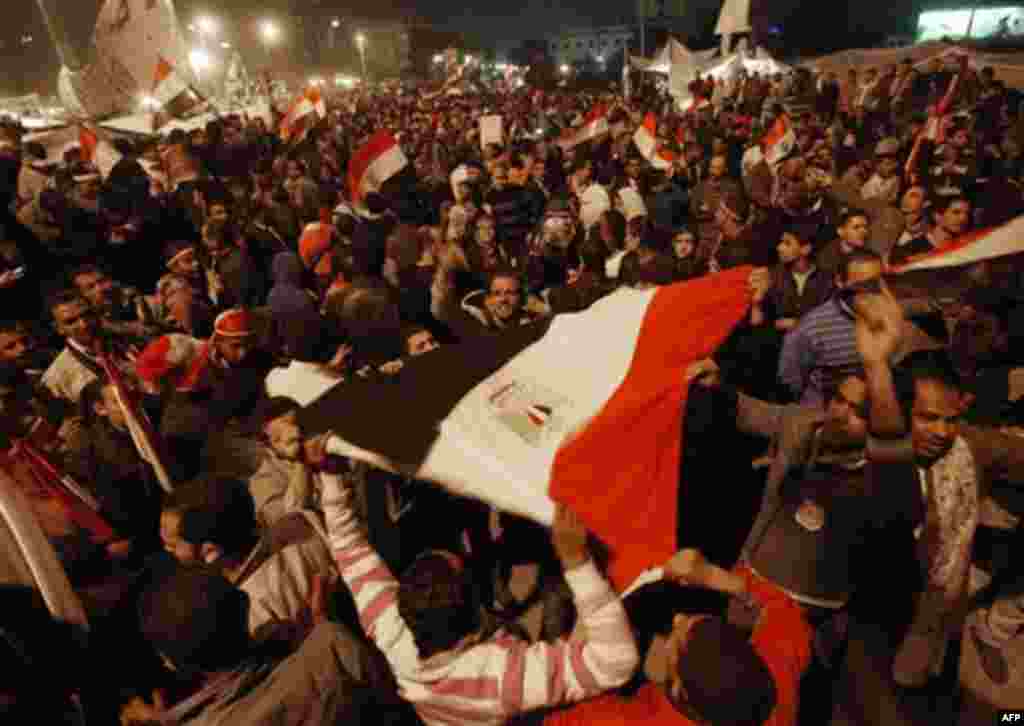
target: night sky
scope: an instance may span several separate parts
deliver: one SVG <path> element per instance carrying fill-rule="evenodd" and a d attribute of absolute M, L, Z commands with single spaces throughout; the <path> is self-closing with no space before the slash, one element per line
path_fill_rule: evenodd
<path fill-rule="evenodd" d="M 528 39 L 542 39 L 546 33 L 565 27 L 594 25 L 631 21 L 636 0 L 514 0 L 508 3 L 497 0 L 274 0 L 176 0 L 179 18 L 184 25 L 197 14 L 205 11 L 234 22 L 236 31 L 253 35 L 256 19 L 271 14 L 283 19 L 297 13 L 381 19 L 414 19 L 438 28 L 463 33 L 470 45 L 504 51 Z M 795 36 L 821 40 L 823 27 L 832 30 L 827 36 L 838 40 L 859 30 L 892 31 L 894 26 L 915 16 L 915 6 L 936 4 L 925 0 L 859 0 L 848 2 L 813 0 L 753 0 L 769 8 L 773 16 Z M 5 23 L 0 35 L 0 92 L 23 92 L 41 89 L 56 74 L 56 61 L 35 0 L 11 0 L 5 4 Z M 72 27 L 87 40 L 101 0 L 51 0 L 62 7 Z M 722 0 L 687 0 L 684 5 L 692 16 L 695 35 L 709 47 L 715 40 L 709 35 Z M 18 40 L 24 32 L 34 35 L 33 45 L 21 46 Z"/>

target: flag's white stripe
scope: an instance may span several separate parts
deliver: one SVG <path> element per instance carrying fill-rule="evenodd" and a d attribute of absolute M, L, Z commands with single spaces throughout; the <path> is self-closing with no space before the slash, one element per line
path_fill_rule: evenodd
<path fill-rule="evenodd" d="M 987 235 L 962 248 L 908 265 L 898 271 L 905 272 L 961 266 L 993 258 L 1024 252 L 1024 216 L 1015 219 L 1005 225 L 994 230 Z"/>
<path fill-rule="evenodd" d="M 500 371 L 466 395 L 443 422 L 440 435 L 418 475 L 504 509 L 550 525 L 555 509 L 548 493 L 555 456 L 564 443 L 599 413 L 629 373 L 645 313 L 656 291 L 622 290 L 600 301 L 583 313 L 557 316 L 545 336 L 507 363 Z M 514 383 L 540 387 L 565 401 L 554 408 L 553 419 L 557 419 L 549 434 L 541 436 L 536 444 L 528 443 L 500 420 L 488 400 L 497 386 Z"/>

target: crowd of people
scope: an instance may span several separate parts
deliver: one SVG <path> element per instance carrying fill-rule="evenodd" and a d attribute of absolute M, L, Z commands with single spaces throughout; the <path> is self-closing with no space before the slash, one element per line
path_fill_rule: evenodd
<path fill-rule="evenodd" d="M 962 632 L 995 687 L 1016 678 L 1007 648 L 1024 624 L 1018 555 L 1024 461 L 1023 287 L 1012 257 L 961 269 L 965 293 L 952 301 L 919 290 L 912 304 L 894 297 L 886 272 L 976 230 L 1006 224 L 1024 210 L 1024 124 L 1014 90 L 955 60 L 852 72 L 695 80 L 691 111 L 646 85 L 630 98 L 527 88 L 503 94 L 326 93 L 328 114 L 287 144 L 262 120 L 229 113 L 194 131 L 114 141 L 122 159 L 104 175 L 74 146 L 47 168 L 48 184 L 30 195 L 18 183 L 25 166 L 39 167 L 37 142 L 13 122 L 0 127 L 0 378 L 2 484 L 20 489 L 91 618 L 88 640 L 48 617 L 38 592 L 15 584 L 0 585 L 0 711 L 23 723 L 220 724 L 417 723 L 421 724 L 828 724 L 853 622 L 887 633 L 892 680 L 902 688 L 928 688 Z M 304 432 L 300 412 L 336 386 L 400 377 L 411 359 L 588 308 L 618 290 L 670 285 L 750 265 L 751 312 L 715 356 L 677 374 L 688 383 L 679 551 L 651 582 L 619 595 L 602 572 L 603 555 L 576 512 L 560 506 L 551 530 L 417 481 L 350 460 L 333 435 Z M 381 127 L 393 132 L 410 164 L 359 199 L 351 198 L 350 160 Z M 632 140 L 648 113 L 656 115 L 659 158 L 647 158 Z M 597 104 L 607 107 L 607 132 L 578 144 L 577 131 Z M 479 117 L 500 113 L 506 138 L 481 148 Z M 779 159 L 765 145 L 782 117 L 795 140 Z M 512 573 L 530 572 L 526 596 L 514 591 Z M 404 413 L 378 411 L 400 434 Z M 521 616 L 539 607 L 539 631 Z M 964 621 L 964 603 L 986 584 Z"/>

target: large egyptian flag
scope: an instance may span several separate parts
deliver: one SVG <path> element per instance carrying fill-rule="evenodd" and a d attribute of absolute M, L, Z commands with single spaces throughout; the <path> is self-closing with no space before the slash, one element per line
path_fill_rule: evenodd
<path fill-rule="evenodd" d="M 676 546 L 683 422 L 687 390 L 683 374 L 689 364 L 712 354 L 749 310 L 749 268 L 744 267 L 692 281 L 650 290 L 619 290 L 581 313 L 556 316 L 551 321 L 445 347 L 409 362 L 396 378 L 381 382 L 360 381 L 337 386 L 303 411 L 303 426 L 309 433 L 336 432 L 330 451 L 440 485 L 453 492 L 485 501 L 500 509 L 550 525 L 557 501 L 571 506 L 611 551 L 609 571 L 617 587 L 625 588 L 641 571 L 672 556 Z"/>

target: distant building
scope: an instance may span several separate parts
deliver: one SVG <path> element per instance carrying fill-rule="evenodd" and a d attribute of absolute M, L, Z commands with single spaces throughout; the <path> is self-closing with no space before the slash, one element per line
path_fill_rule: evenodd
<path fill-rule="evenodd" d="M 918 17 L 917 30 L 917 42 L 941 39 L 946 37 L 957 39 L 965 37 L 980 39 L 1018 39 L 1024 35 L 1024 6 L 982 7 L 967 7 L 958 8 L 946 8 L 923 11 Z"/>
<path fill-rule="evenodd" d="M 633 40 L 636 29 L 636 25 L 616 25 L 601 27 L 566 29 L 556 34 L 550 34 L 546 36 L 548 54 L 559 64 L 574 64 L 594 61 L 599 63 L 629 48 Z"/>

